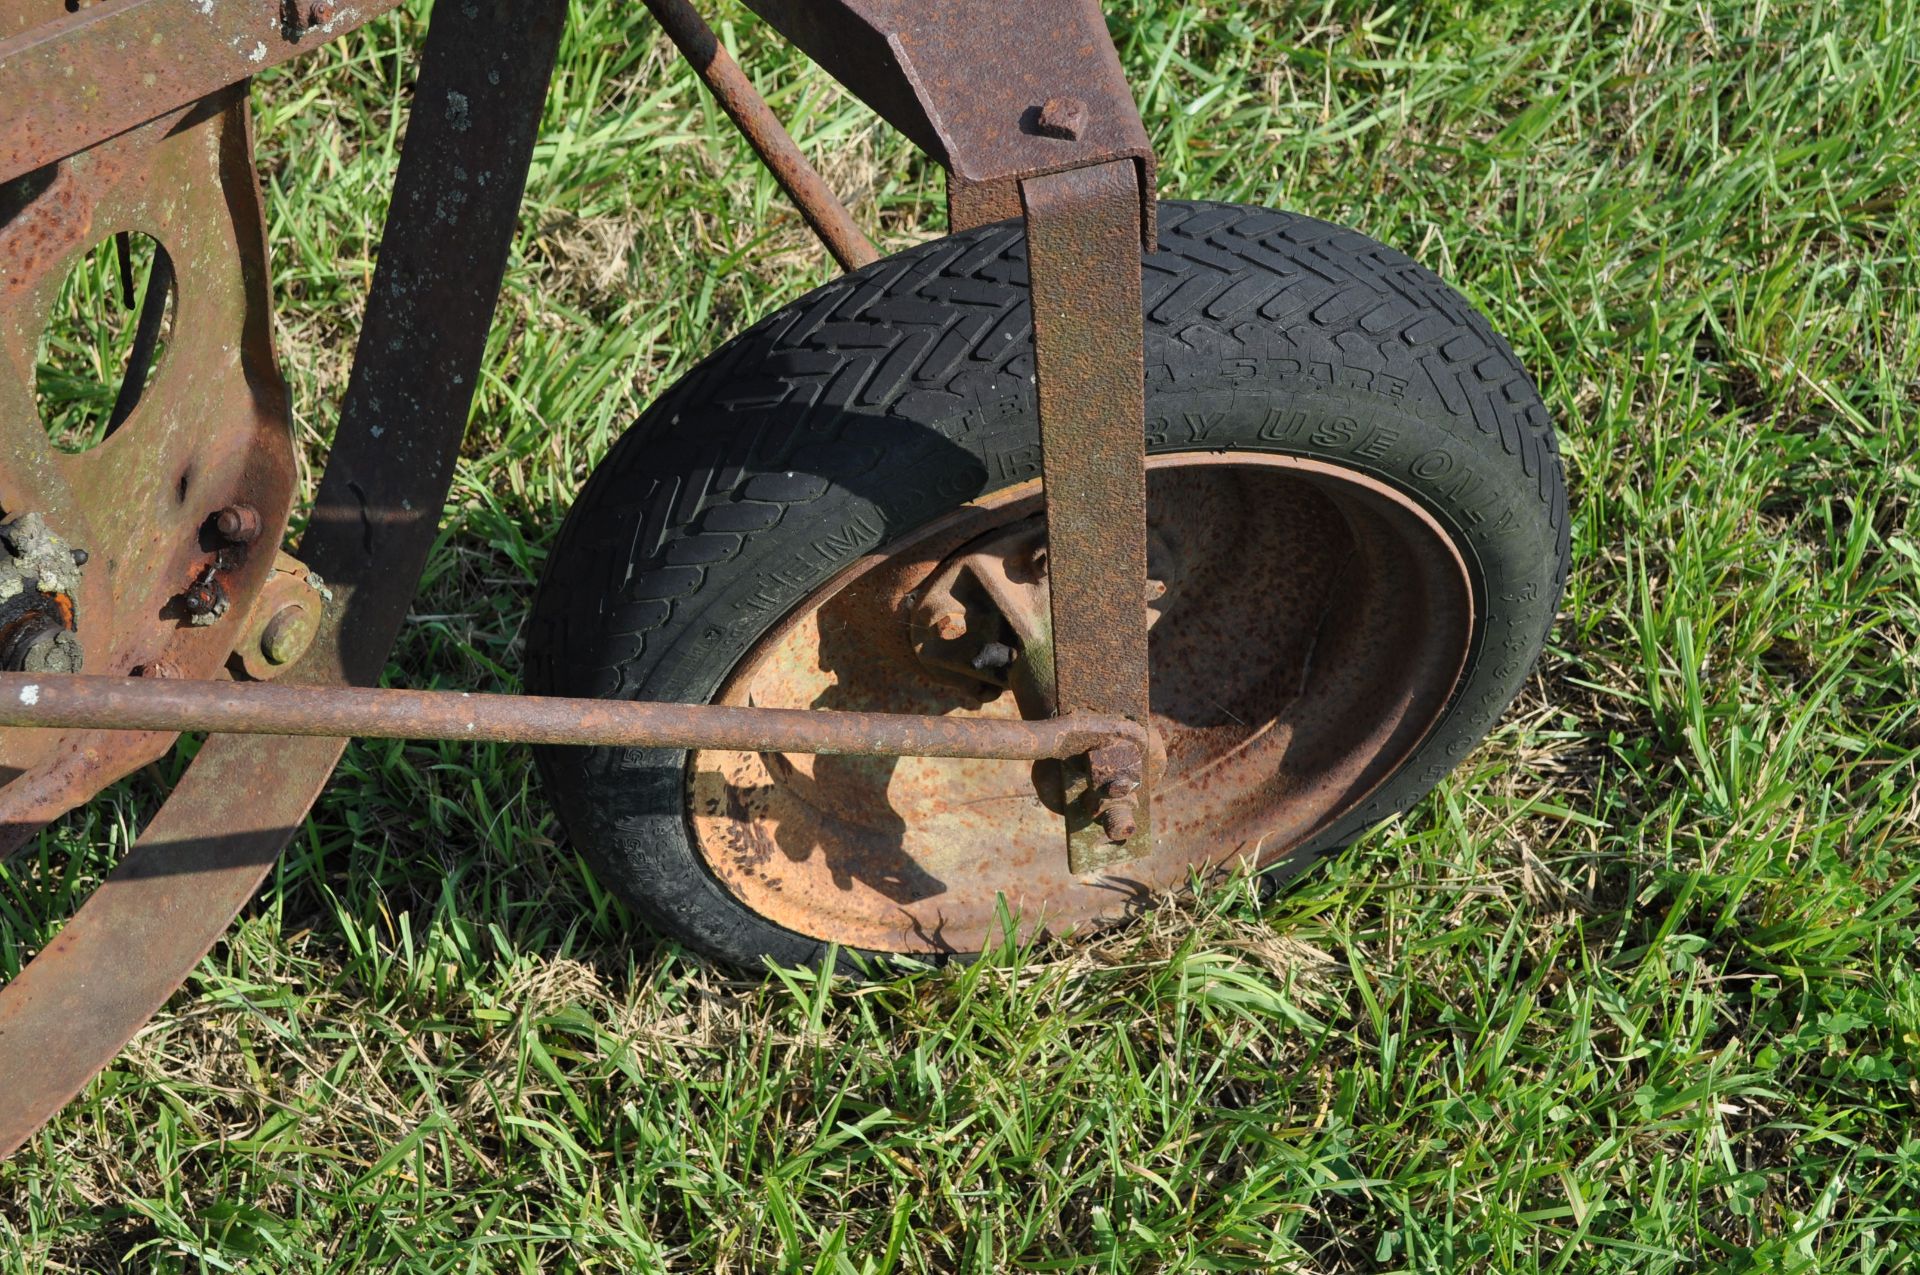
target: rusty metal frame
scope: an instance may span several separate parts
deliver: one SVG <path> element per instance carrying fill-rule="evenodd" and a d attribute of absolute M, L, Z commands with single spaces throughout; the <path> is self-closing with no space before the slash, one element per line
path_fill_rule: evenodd
<path fill-rule="evenodd" d="M 948 171 L 950 219 L 955 230 L 1022 215 L 1018 183 L 1027 178 L 1125 159 L 1135 165 L 1144 244 L 1150 251 L 1155 241 L 1154 155 L 1097 0 L 805 0 L 745 0 L 753 9 Z"/>
<path fill-rule="evenodd" d="M 266 579 L 279 541 L 298 485 L 287 395 L 274 355 L 265 222 L 252 163 L 253 140 L 243 87 L 232 86 L 102 141 L 83 155 L 6 186 L 8 213 L 0 229 L 0 503 L 11 514 L 39 512 L 74 546 L 114 547 L 80 575 L 71 622 L 94 671 L 153 668 L 181 677 L 214 677 L 232 652 L 239 614 L 219 612 L 222 596 L 248 596 Z M 97 238 L 148 235 L 179 286 L 170 289 L 177 318 L 164 362 L 190 375 L 160 374 L 119 428 L 75 455 L 54 447 L 39 420 L 34 397 L 35 347 L 69 261 Z M 80 800 L 167 751 L 171 736 L 81 734 L 28 736 L 16 732 L 0 740 L 0 766 L 20 773 L 0 791 L 0 855 Z M 200 534 L 211 510 L 241 503 L 257 511 L 246 542 Z M 182 616 L 190 587 L 209 614 Z M 122 402 L 141 383 L 123 379 Z"/>
<path fill-rule="evenodd" d="M 566 7 L 563 0 L 436 4 L 364 325 L 336 439 L 299 555 L 335 591 L 316 642 L 278 686 L 130 679 L 0 677 L 0 725 L 275 732 L 265 741 L 216 732 L 122 865 L 0 1000 L 0 1157 L 9 1153 L 87 1081 L 154 1012 L 244 904 L 325 783 L 349 733 L 1076 759 L 1086 787 L 1069 822 L 1069 854 L 1077 872 L 1107 867 L 1148 847 L 1145 548 L 1139 248 L 1154 246 L 1154 157 L 1095 0 L 747 0 L 752 7 L 946 168 L 954 228 L 1024 216 L 1029 232 L 1060 715 L 1046 722 L 981 722 L 691 706 L 583 704 L 323 688 L 377 680 L 438 527 L 499 287 Z M 26 177 L 321 44 L 394 6 L 394 0 L 118 0 L 40 22 L 34 0 L 5 0 L 0 22 L 0 184 Z M 871 261 L 874 252 L 686 0 L 647 2 L 844 267 Z M 464 185 L 481 153 L 494 180 L 483 189 Z"/>
<path fill-rule="evenodd" d="M 324 572 L 336 596 L 323 633 L 288 679 L 316 684 L 377 681 L 433 541 L 465 427 L 565 16 L 565 0 L 467 0 L 436 6 L 416 82 L 415 101 L 442 107 L 412 113 L 350 383 L 300 556 Z M 10 1153 L 81 1088 L 159 1008 L 251 896 L 325 785 L 346 739 L 213 735 L 124 861 L 53 940 L 0 995 L 0 1158 Z M 475 147 L 488 148 L 494 179 L 467 192 L 455 236 L 432 214 L 473 163 Z M 446 110 L 456 94 L 467 109 Z"/>

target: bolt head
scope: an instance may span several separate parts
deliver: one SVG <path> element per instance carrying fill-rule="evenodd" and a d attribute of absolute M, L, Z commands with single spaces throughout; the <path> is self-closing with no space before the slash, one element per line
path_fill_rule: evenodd
<path fill-rule="evenodd" d="M 249 543 L 258 537 L 261 529 L 261 522 L 258 512 L 252 507 L 242 503 L 221 509 L 215 516 L 215 527 L 221 536 L 237 543 Z"/>
<path fill-rule="evenodd" d="M 1078 140 L 1086 126 L 1088 113 L 1087 104 L 1074 96 L 1049 97 L 1041 107 L 1036 122 L 1037 130 L 1041 135 L 1066 140 Z"/>
<path fill-rule="evenodd" d="M 267 661 L 277 666 L 292 663 L 305 653 L 316 635 L 317 623 L 304 606 L 293 604 L 281 608 L 268 622 L 262 632 L 261 650 Z"/>

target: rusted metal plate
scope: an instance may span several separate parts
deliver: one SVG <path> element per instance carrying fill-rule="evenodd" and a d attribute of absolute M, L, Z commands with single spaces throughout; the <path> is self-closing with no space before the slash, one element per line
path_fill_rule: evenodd
<path fill-rule="evenodd" d="M 337 598 L 315 647 L 285 680 L 368 683 L 378 678 L 434 538 L 467 417 L 565 14 L 563 0 L 462 0 L 435 8 L 354 372 L 325 478 L 299 556 L 326 577 Z M 0 1157 L 10 1153 L 117 1053 L 220 935 L 254 890 L 326 781 L 344 740 L 213 736 L 128 858 L 36 959 L 0 995 Z"/>
<path fill-rule="evenodd" d="M 286 391 L 272 353 L 266 252 L 243 85 L 238 85 L 0 188 L 0 507 L 9 518 L 39 512 L 62 538 L 89 553 L 76 600 L 77 631 L 87 672 L 207 677 L 224 666 L 248 600 L 269 574 L 293 498 L 294 464 Z M 123 231 L 148 235 L 159 244 L 176 280 L 175 316 L 159 366 L 123 424 L 85 451 L 66 453 L 51 444 L 35 399 L 35 353 L 67 273 L 91 249 Z M 0 763 L 11 776 L 0 788 L 0 854 L 107 784 L 165 751 L 172 735 L 0 733 Z M 256 512 L 246 539 L 223 535 L 216 524 L 220 511 L 238 504 Z"/>
<path fill-rule="evenodd" d="M 1025 201 L 1048 545 L 1056 693 L 1060 712 L 1106 712 L 1144 723 L 1148 710 L 1146 483 L 1144 469 L 1144 363 L 1137 190 L 1132 164 L 1122 161 L 1025 180 L 1020 187 Z M 1148 853 L 1152 838 L 1150 797 L 1142 765 L 1124 766 L 1126 792 L 1112 792 L 1086 775 L 1086 791 L 1068 810 L 1068 854 L 1075 873 L 1098 871 Z M 1069 767 L 1069 795 L 1082 787 L 1077 767 Z"/>
<path fill-rule="evenodd" d="M 78 7 L 15 0 L 0 11 L 0 182 L 11 180 L 183 106 L 312 49 L 397 6 L 398 0 L 115 0 Z"/>
<path fill-rule="evenodd" d="M 1152 577 L 1166 588 L 1153 602 L 1151 728 L 1166 749 L 1165 772 L 1155 791 L 1153 851 L 1115 874 L 1077 875 L 1060 852 L 1059 787 L 1046 762 L 812 756 L 705 749 L 688 759 L 687 801 L 696 843 L 715 877 L 752 909 L 798 933 L 876 951 L 974 951 L 997 937 L 1002 898 L 1029 934 L 1120 916 L 1152 892 L 1181 886 L 1190 872 L 1245 859 L 1269 865 L 1355 808 L 1414 752 L 1444 708 L 1466 657 L 1474 613 L 1466 570 L 1446 533 L 1408 497 L 1363 475 L 1315 462 L 1241 452 L 1153 457 L 1148 466 Z M 958 555 L 1036 516 L 1042 503 L 1033 483 L 981 503 L 848 570 L 763 641 L 721 693 L 724 703 L 1008 719 L 1022 715 L 1014 694 L 928 666 L 914 621 L 930 585 Z"/>
<path fill-rule="evenodd" d="M 835 195 L 807 160 L 751 82 L 688 0 L 646 0 L 648 7 L 769 170 L 843 269 L 854 270 L 878 259 L 878 254 Z"/>
<path fill-rule="evenodd" d="M 762 16 L 949 171 L 954 229 L 1019 214 L 1019 201 L 1012 184 L 1022 178 L 1119 160 L 1129 163 L 1146 247 L 1154 245 L 1154 156 L 1096 0 L 942 0 L 746 0 Z"/>
<path fill-rule="evenodd" d="M 628 747 L 704 747 L 878 756 L 976 757 L 1027 760 L 1069 757 L 1120 741 L 1139 741 L 1143 729 L 1127 720 L 1083 714 L 1039 720 L 968 720 L 927 716 L 465 693 L 63 675 L 0 673 L 0 725 L 42 729 L 78 727 L 320 737 L 419 738 Z"/>

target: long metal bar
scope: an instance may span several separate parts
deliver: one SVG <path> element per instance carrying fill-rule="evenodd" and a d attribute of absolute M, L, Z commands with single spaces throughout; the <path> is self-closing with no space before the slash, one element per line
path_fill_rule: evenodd
<path fill-rule="evenodd" d="M 1083 714 L 1035 721 L 488 694 L 81 675 L 54 677 L 0 673 L 0 726 L 75 729 L 132 729 L 282 736 L 454 739 L 563 745 L 696 748 L 886 756 L 964 757 L 1033 760 L 1074 756 L 1120 740 L 1139 739 L 1140 728 L 1123 719 Z"/>
<path fill-rule="evenodd" d="M 340 613 L 286 678 L 377 680 L 432 543 L 468 414 L 566 11 L 566 0 L 464 0 L 434 5 L 351 382 L 319 495 L 299 552 L 310 565 L 322 564 Z M 44 950 L 0 991 L 0 1159 L 9 1154 L 80 1089 L 162 1005 L 254 892 L 323 787 L 345 741 L 337 738 L 254 738 L 213 735 L 125 859 Z M 478 153 L 494 176 L 484 186 L 469 183 Z M 173 16 L 201 5 L 142 5 Z"/>
<path fill-rule="evenodd" d="M 849 272 L 878 260 L 878 253 L 829 186 L 808 161 L 752 83 L 688 0 L 646 0 L 647 6 L 722 107 L 841 267 Z"/>
<path fill-rule="evenodd" d="M 1149 709 L 1143 337 L 1138 181 L 1133 161 L 1121 160 L 1023 181 L 1031 281 L 1057 701 L 1061 711 L 1112 714 L 1145 724 Z M 1093 758 L 1088 790 L 1068 817 L 1068 852 L 1075 873 L 1094 871 L 1147 853 L 1151 840 L 1144 760 L 1135 756 L 1114 773 L 1099 774 L 1102 758 Z"/>
<path fill-rule="evenodd" d="M 13 6 L 0 18 L 0 156 L 0 183 L 39 168 L 308 51 L 397 6 L 399 0 L 190 0 L 120 0 L 59 12 L 56 5 Z M 520 21 L 511 5 L 488 20 Z"/>

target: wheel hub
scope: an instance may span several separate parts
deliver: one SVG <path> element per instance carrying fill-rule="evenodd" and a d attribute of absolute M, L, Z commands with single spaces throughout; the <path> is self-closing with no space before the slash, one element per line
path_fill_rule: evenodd
<path fill-rule="evenodd" d="M 1138 896 L 1244 857 L 1267 866 L 1353 810 L 1411 753 L 1439 717 L 1467 656 L 1473 613 L 1468 573 L 1449 537 L 1406 495 L 1356 472 L 1293 457 L 1163 456 L 1150 462 L 1152 727 L 1166 751 L 1166 773 L 1154 789 L 1155 851 L 1112 875 L 1069 873 L 1059 836 L 1060 769 L 1053 763 L 694 752 L 687 776 L 691 828 L 711 871 L 752 909 L 795 931 L 860 948 L 911 952 L 972 951 L 994 938 L 1002 905 L 1023 927 L 1060 929 L 1122 913 Z M 1018 718 L 1051 712 L 1046 586 L 1037 490 L 1029 484 L 968 507 L 843 573 L 762 640 L 721 691 L 725 703 Z"/>

